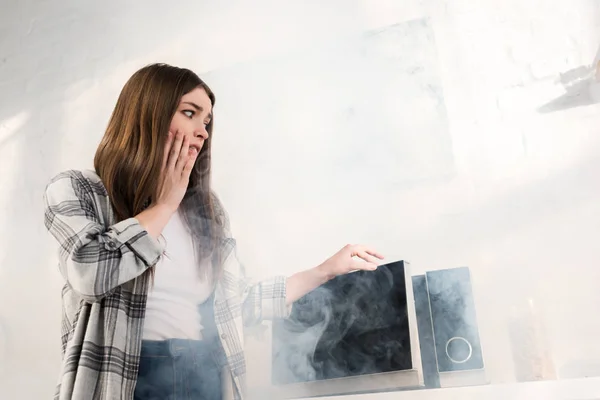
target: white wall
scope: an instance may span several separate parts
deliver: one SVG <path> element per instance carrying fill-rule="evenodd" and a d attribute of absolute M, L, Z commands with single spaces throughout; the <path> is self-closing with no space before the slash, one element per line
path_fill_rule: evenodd
<path fill-rule="evenodd" d="M 51 395 L 59 361 L 60 278 L 57 272 L 55 248 L 43 226 L 42 191 L 49 177 L 66 168 L 88 168 L 121 86 L 135 70 L 147 63 L 161 61 L 189 67 L 204 77 L 217 94 L 214 170 L 214 183 L 228 207 L 246 265 L 256 276 L 293 272 L 317 264 L 347 242 L 368 242 L 392 259 L 408 259 L 416 271 L 467 265 L 472 269 L 481 335 L 490 379 L 494 383 L 514 381 L 505 321 L 512 302 L 531 294 L 543 308 L 556 367 L 600 360 L 599 284 L 600 184 L 600 104 L 541 113 L 536 109 L 565 92 L 558 76 L 566 71 L 591 64 L 600 44 L 600 6 L 594 0 L 481 0 L 415 0 L 396 2 L 389 0 L 251 1 L 107 2 L 99 3 L 3 0 L 0 23 L 0 321 L 8 327 L 6 352 L 0 355 L 0 391 L 9 398 L 36 399 Z M 266 341 L 253 340 L 249 350 L 251 382 L 257 387 L 269 382 Z M 426 67 L 424 84 L 434 81 L 436 100 L 415 104 L 418 94 L 406 69 L 413 62 Z M 428 25 L 425 43 L 405 38 L 413 34 L 414 20 Z M 350 75 L 343 65 L 349 58 L 362 62 Z M 354 80 L 336 79 L 336 71 Z M 372 53 L 382 58 L 371 64 Z M 372 39 L 393 32 L 384 40 Z"/>

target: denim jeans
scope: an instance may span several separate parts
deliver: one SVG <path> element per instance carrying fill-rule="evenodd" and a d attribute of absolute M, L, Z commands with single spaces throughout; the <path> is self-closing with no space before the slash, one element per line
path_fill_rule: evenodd
<path fill-rule="evenodd" d="M 178 339 L 170 339 L 162 341 L 143 341 L 142 346 L 139 373 L 134 396 L 134 400 L 222 400 L 220 348 L 211 340 L 206 341 Z"/>

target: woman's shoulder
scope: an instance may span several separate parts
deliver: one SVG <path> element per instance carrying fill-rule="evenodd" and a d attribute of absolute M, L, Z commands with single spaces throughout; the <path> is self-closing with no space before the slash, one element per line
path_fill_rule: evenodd
<path fill-rule="evenodd" d="M 51 177 L 50 182 L 52 182 L 65 179 L 84 180 L 90 181 L 92 183 L 102 182 L 97 173 L 92 169 L 68 169 L 60 172 Z"/>
<path fill-rule="evenodd" d="M 63 170 L 51 177 L 46 187 L 46 192 L 63 192 L 74 193 L 80 195 L 87 193 L 93 193 L 102 195 L 106 195 L 106 190 L 99 176 L 94 170 L 88 169 L 77 170 L 77 169 Z"/>

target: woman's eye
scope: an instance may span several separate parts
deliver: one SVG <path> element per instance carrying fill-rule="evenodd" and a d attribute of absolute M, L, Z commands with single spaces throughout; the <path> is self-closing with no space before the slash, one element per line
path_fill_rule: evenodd
<path fill-rule="evenodd" d="M 190 110 L 186 110 L 182 111 L 184 114 L 190 118 L 192 118 L 194 114 L 194 111 Z"/>

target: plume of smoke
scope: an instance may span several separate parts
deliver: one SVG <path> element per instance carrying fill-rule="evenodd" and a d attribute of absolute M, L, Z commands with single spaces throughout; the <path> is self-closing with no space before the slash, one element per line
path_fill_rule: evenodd
<path fill-rule="evenodd" d="M 397 290 L 404 287 L 404 270 L 381 267 L 375 272 L 358 272 L 339 277 L 310 293 L 296 303 L 290 319 L 274 322 L 273 353 L 274 363 L 273 380 L 276 385 L 346 377 L 407 369 L 412 367 L 406 308 L 406 293 Z"/>
<path fill-rule="evenodd" d="M 293 317 L 287 320 L 274 322 L 275 331 L 284 333 L 273 337 L 274 363 L 277 367 L 274 371 L 274 381 L 287 383 L 313 381 L 317 379 L 314 356 L 319 340 L 333 319 L 333 309 L 332 305 L 335 300 L 331 291 L 326 287 L 322 286 L 314 290 L 310 298 L 306 296 L 294 303 Z"/>

